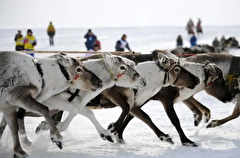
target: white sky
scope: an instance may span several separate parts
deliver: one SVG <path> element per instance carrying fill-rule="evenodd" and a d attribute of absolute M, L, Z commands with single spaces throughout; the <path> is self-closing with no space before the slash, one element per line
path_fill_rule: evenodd
<path fill-rule="evenodd" d="M 184 26 L 191 17 L 195 23 L 201 17 L 203 25 L 240 25 L 240 0 L 0 0 L 0 28 L 41 28 L 41 27 L 45 28 L 51 20 L 56 27 L 80 27 L 84 28 L 89 27 L 116 27 L 131 26 L 129 27 L 138 26 Z"/>

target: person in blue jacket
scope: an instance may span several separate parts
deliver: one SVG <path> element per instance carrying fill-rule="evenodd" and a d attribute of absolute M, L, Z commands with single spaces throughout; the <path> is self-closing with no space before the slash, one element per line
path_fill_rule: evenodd
<path fill-rule="evenodd" d="M 97 38 L 92 32 L 90 28 L 87 33 L 84 37 L 85 38 L 88 40 L 85 42 L 86 47 L 88 51 L 91 49 L 93 49 L 93 46 Z"/>
<path fill-rule="evenodd" d="M 190 40 L 191 47 L 198 45 L 197 44 L 197 39 L 194 33 L 193 34 Z"/>

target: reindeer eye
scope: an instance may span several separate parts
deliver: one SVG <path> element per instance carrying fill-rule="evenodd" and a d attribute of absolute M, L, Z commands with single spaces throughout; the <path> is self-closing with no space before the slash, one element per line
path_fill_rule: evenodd
<path fill-rule="evenodd" d="M 219 83 L 223 83 L 225 81 L 221 78 L 218 78 L 217 81 Z"/>
<path fill-rule="evenodd" d="M 121 71 L 122 70 L 126 70 L 126 67 L 124 66 L 120 66 Z"/>
<path fill-rule="evenodd" d="M 75 71 L 78 73 L 79 73 L 83 72 L 83 68 L 81 67 L 76 67 Z"/>
<path fill-rule="evenodd" d="M 178 72 L 179 74 L 181 70 L 180 67 L 175 67 L 174 69 L 174 73 L 178 74 Z"/>

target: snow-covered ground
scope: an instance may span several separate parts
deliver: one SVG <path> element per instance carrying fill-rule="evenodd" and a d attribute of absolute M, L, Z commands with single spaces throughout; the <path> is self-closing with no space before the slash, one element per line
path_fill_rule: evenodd
<path fill-rule="evenodd" d="M 200 145 L 197 147 L 185 147 L 181 145 L 178 134 L 165 113 L 161 103 L 156 101 L 151 101 L 142 108 L 149 114 L 153 121 L 163 132 L 167 133 L 172 137 L 175 144 L 173 145 L 160 141 L 147 125 L 135 118 L 130 123 L 126 129 L 124 135 L 126 144 L 111 143 L 100 138 L 94 127 L 87 118 L 79 115 L 75 117 L 66 132 L 62 132 L 64 145 L 62 151 L 49 140 L 49 132 L 45 132 L 39 135 L 35 135 L 34 131 L 39 122 L 44 118 L 26 118 L 26 126 L 29 138 L 33 141 L 33 147 L 22 146 L 30 154 L 29 158 L 77 158 L 81 157 L 92 158 L 110 157 L 135 158 L 141 158 L 146 157 L 151 158 L 155 157 L 170 158 L 179 158 L 186 157 L 203 158 L 201 157 L 214 158 L 218 157 L 225 158 L 239 158 L 240 154 L 240 117 L 217 128 L 209 129 L 205 128 L 206 124 L 200 124 L 198 128 L 193 126 L 193 115 L 187 107 L 182 103 L 175 104 L 175 108 L 183 129 L 188 137 Z M 148 53 L 156 48 L 163 49 L 174 48 L 177 35 L 182 34 L 185 46 L 189 46 L 189 37 L 186 33 L 183 27 L 151 27 L 147 28 L 98 28 L 92 29 L 102 44 L 102 51 L 114 51 L 114 47 L 116 40 L 120 38 L 123 33 L 127 33 L 130 45 L 133 50 Z M 38 43 L 36 50 L 70 50 L 81 51 L 85 50 L 83 36 L 87 29 L 58 29 L 55 41 L 55 46 L 51 47 L 49 45 L 45 29 L 33 29 L 34 35 L 36 36 Z M 195 95 L 195 98 L 211 109 L 212 119 L 219 119 L 228 116 L 232 111 L 234 107 L 234 103 L 229 103 L 225 104 L 210 96 L 203 91 Z M 199 38 L 198 43 L 203 44 L 210 44 L 215 37 L 221 37 L 223 34 L 226 37 L 235 36 L 240 42 L 240 27 L 210 27 L 204 27 L 204 35 Z M 120 107 L 111 109 L 94 110 L 96 117 L 105 128 L 110 123 L 116 121 L 121 111 Z M 13 40 L 16 30 L 10 29 L 0 30 L 0 50 L 14 50 L 14 42 Z M 7 128 L 0 143 L 0 158 L 12 158 L 12 141 L 9 129 Z M 229 52 L 235 55 L 240 55 L 240 50 L 232 50 Z M 43 55 L 36 54 L 37 58 Z M 22 33 L 26 32 L 25 28 Z M 2 113 L 0 114 L 1 119 Z"/>

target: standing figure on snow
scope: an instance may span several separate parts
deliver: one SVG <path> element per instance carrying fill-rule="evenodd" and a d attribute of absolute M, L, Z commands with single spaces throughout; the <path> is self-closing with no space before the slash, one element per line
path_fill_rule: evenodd
<path fill-rule="evenodd" d="M 23 40 L 24 40 L 23 35 L 22 35 L 20 30 L 18 30 L 18 32 L 15 36 L 14 41 L 15 39 L 15 46 L 16 44 L 15 50 L 18 51 L 24 50 L 24 46 L 22 45 L 24 45 Z"/>
<path fill-rule="evenodd" d="M 192 20 L 191 18 L 187 24 L 186 29 L 188 32 L 188 34 L 193 34 L 194 32 L 194 24 Z"/>
<path fill-rule="evenodd" d="M 27 32 L 27 34 L 24 39 L 24 50 L 27 51 L 34 51 L 34 47 L 35 47 L 37 43 L 36 38 L 32 35 L 33 33 L 31 29 L 28 29 Z M 30 55 L 34 57 L 34 53 L 30 53 Z"/>
<path fill-rule="evenodd" d="M 193 34 L 191 38 L 190 37 L 190 41 L 191 47 L 198 45 L 197 44 L 197 39 L 194 33 Z"/>
<path fill-rule="evenodd" d="M 197 31 L 198 35 L 203 34 L 202 28 L 201 19 L 199 17 L 198 22 L 196 28 L 196 33 Z"/>
<path fill-rule="evenodd" d="M 212 41 L 212 46 L 215 47 L 215 48 L 220 46 L 220 42 L 218 40 L 216 36 L 213 42 Z"/>
<path fill-rule="evenodd" d="M 116 42 L 116 46 L 115 47 L 116 51 L 124 51 L 126 47 L 131 53 L 131 50 L 127 41 L 126 40 L 127 37 L 124 33 L 122 37 L 122 38 Z"/>
<path fill-rule="evenodd" d="M 51 21 L 48 27 L 47 32 L 47 33 L 49 37 L 50 44 L 51 45 L 49 46 L 54 45 L 54 39 L 53 38 L 55 34 L 55 29 Z"/>
<path fill-rule="evenodd" d="M 85 42 L 86 47 L 88 51 L 91 49 L 93 49 L 93 46 L 97 38 L 92 32 L 90 28 L 84 37 L 85 38 L 88 40 Z"/>
<path fill-rule="evenodd" d="M 182 47 L 183 45 L 183 41 L 181 36 L 180 34 L 177 38 L 176 43 L 177 41 L 177 47 Z"/>

